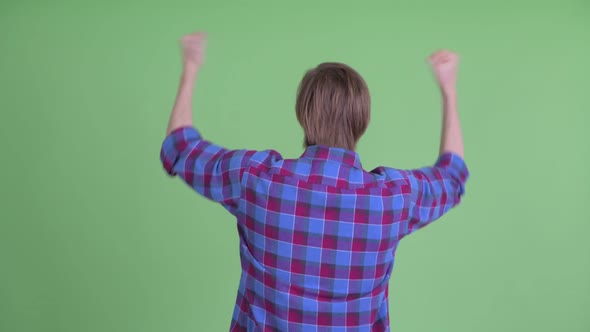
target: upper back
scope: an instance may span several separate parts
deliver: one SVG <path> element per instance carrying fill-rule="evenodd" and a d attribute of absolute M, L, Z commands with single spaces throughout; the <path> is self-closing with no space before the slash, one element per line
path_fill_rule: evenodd
<path fill-rule="evenodd" d="M 316 292 L 328 297 L 348 296 L 370 292 L 386 281 L 392 264 L 393 254 L 399 238 L 401 223 L 407 216 L 407 198 L 409 183 L 401 176 L 399 181 L 390 181 L 376 170 L 372 172 L 364 171 L 356 154 L 346 150 L 314 146 L 308 148 L 300 159 L 277 160 L 272 163 L 252 163 L 252 167 L 247 168 L 242 179 L 243 191 L 238 216 L 241 237 L 248 250 L 261 266 L 278 278 L 300 287 L 307 292 Z M 343 281 L 351 279 L 349 287 L 338 287 L 338 279 Z"/>

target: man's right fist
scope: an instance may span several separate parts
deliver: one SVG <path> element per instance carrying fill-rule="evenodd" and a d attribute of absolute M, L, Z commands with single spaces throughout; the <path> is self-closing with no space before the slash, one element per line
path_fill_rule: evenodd
<path fill-rule="evenodd" d="M 206 41 L 206 34 L 202 32 L 198 32 L 193 34 L 185 35 L 180 41 L 183 53 L 183 57 L 184 65 L 187 66 L 193 67 L 196 69 L 200 68 L 203 62 L 205 45 Z"/>
<path fill-rule="evenodd" d="M 456 87 L 457 67 L 458 69 L 459 58 L 458 54 L 452 52 L 448 50 L 439 50 L 431 55 L 429 58 L 429 61 L 432 67 L 433 72 L 440 86 L 443 91 L 447 91 Z"/>

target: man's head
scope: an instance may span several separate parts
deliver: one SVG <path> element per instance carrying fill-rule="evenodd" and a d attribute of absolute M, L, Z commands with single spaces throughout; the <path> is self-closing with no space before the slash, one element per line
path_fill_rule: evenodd
<path fill-rule="evenodd" d="M 305 146 L 316 145 L 323 145 L 354 150 L 358 141 L 367 128 L 370 118 L 370 95 L 364 79 L 352 68 L 344 64 L 338 63 L 323 63 L 308 71 L 303 78 L 299 86 L 296 104 L 296 112 L 298 120 L 305 132 Z"/>

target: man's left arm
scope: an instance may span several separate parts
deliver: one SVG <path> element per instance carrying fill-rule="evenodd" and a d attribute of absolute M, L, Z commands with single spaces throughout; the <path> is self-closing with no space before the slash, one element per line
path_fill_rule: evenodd
<path fill-rule="evenodd" d="M 204 52 L 206 37 L 205 33 L 195 33 L 182 37 L 181 44 L 183 55 L 183 65 L 182 74 L 176 99 L 170 118 L 166 136 L 170 135 L 175 130 L 180 128 L 193 126 L 192 103 L 195 80 L 203 62 Z"/>
<path fill-rule="evenodd" d="M 253 158 L 260 163 L 271 161 L 281 156 L 273 151 L 258 152 L 250 150 L 229 150 L 203 139 L 198 130 L 193 127 L 192 104 L 194 85 L 195 80 L 203 61 L 205 34 L 201 33 L 195 33 L 183 37 L 181 41 L 183 56 L 183 71 L 175 103 L 170 118 L 166 136 L 160 154 L 163 165 L 168 174 L 181 177 L 189 186 L 202 195 L 223 205 L 230 211 L 237 207 L 239 196 L 241 192 L 241 178 L 247 166 Z"/>
<path fill-rule="evenodd" d="M 209 199 L 220 203 L 231 212 L 237 207 L 241 192 L 241 180 L 244 172 L 254 156 L 261 161 L 269 157 L 268 151 L 260 152 L 249 150 L 229 150 L 203 139 L 198 131 L 193 126 L 176 128 L 163 142 L 161 152 L 161 160 L 166 171 L 169 175 L 178 176 L 195 191 Z"/>

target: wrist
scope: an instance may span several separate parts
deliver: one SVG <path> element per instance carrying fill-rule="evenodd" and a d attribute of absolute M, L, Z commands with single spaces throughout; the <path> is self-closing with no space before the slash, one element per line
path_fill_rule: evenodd
<path fill-rule="evenodd" d="M 190 74 L 195 75 L 199 70 L 200 66 L 194 63 L 188 62 L 184 62 L 183 65 L 183 73 L 186 74 Z"/>
<path fill-rule="evenodd" d="M 453 85 L 452 87 L 441 87 L 441 91 L 443 98 L 447 99 L 452 98 L 452 99 L 456 98 L 456 89 Z"/>

